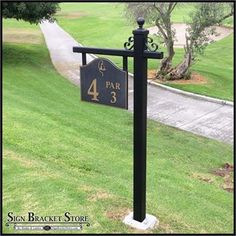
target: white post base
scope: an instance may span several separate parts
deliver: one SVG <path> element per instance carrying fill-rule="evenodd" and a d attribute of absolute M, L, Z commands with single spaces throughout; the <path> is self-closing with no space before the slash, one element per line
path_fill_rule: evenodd
<path fill-rule="evenodd" d="M 133 212 L 131 212 L 124 218 L 123 223 L 137 229 L 146 230 L 154 228 L 154 226 L 159 224 L 159 222 L 156 217 L 152 215 L 146 214 L 146 218 L 142 221 L 144 222 L 140 222 L 133 219 Z"/>

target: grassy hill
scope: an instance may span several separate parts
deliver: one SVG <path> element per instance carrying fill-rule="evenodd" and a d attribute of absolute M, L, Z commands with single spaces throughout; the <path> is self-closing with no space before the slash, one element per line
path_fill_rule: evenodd
<path fill-rule="evenodd" d="M 61 10 L 57 15 L 59 25 L 79 42 L 86 46 L 114 48 L 123 48 L 123 44 L 127 41 L 128 37 L 132 35 L 132 30 L 137 27 L 136 24 L 131 24 L 126 18 L 124 14 L 124 4 L 118 3 L 67 3 L 60 3 Z M 229 100 L 233 100 L 233 35 L 231 35 L 226 38 L 218 42 L 211 44 L 206 50 L 204 55 L 199 57 L 197 62 L 191 69 L 206 78 L 206 83 L 194 84 L 175 84 L 166 82 L 166 85 L 178 88 L 195 93 L 202 94 L 208 96 Z M 187 18 L 189 13 L 194 9 L 192 3 L 183 3 L 178 5 L 173 12 L 172 21 L 182 23 Z M 173 62 L 175 66 L 182 60 L 184 53 L 184 49 L 178 48 Z M 158 60 L 149 60 L 148 67 L 150 69 L 157 69 L 159 62 Z M 118 66 L 122 67 L 122 60 L 118 57 L 110 57 L 109 58 L 113 60 Z M 132 61 L 130 58 L 129 67 L 130 72 L 132 72 Z M 160 46 L 160 51 L 166 52 L 166 47 Z M 229 19 L 227 23 L 234 22 Z M 148 27 L 147 23 L 144 27 Z"/>
<path fill-rule="evenodd" d="M 132 208 L 132 124 L 132 114 L 126 111 L 105 106 L 98 106 L 80 101 L 80 90 L 58 74 L 51 63 L 49 55 L 38 27 L 12 20 L 6 20 L 3 25 L 4 35 L 8 34 L 3 46 L 3 220 L 3 233 L 15 233 L 14 229 L 5 227 L 7 213 L 11 211 L 19 215 L 25 215 L 28 211 L 32 211 L 39 215 L 62 215 L 67 211 L 74 215 L 88 215 L 91 227 L 85 227 L 81 233 L 133 233 L 138 232 L 124 225 L 121 220 Z M 158 217 L 160 223 L 159 228 L 153 230 L 149 233 L 233 233 L 233 194 L 223 189 L 224 179 L 211 173 L 213 169 L 218 169 L 227 162 L 232 163 L 233 159 L 232 146 L 184 132 L 149 120 L 148 125 L 148 153 L 147 188 L 147 212 Z M 32 39 L 30 44 L 28 38 Z"/>

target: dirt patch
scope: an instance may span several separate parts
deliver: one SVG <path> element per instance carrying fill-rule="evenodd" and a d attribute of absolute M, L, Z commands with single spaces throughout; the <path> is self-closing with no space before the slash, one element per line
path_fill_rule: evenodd
<path fill-rule="evenodd" d="M 148 73 L 147 78 L 150 80 L 156 80 L 155 76 L 156 74 L 156 70 L 148 70 Z"/>
<path fill-rule="evenodd" d="M 113 195 L 104 191 L 98 191 L 94 194 L 91 194 L 88 200 L 94 202 L 98 200 L 112 199 L 113 197 Z"/>
<path fill-rule="evenodd" d="M 228 163 L 225 163 L 223 166 L 223 167 L 213 170 L 212 173 L 213 174 L 217 176 L 223 177 L 224 181 L 224 182 L 221 186 L 223 189 L 229 192 L 233 192 L 234 188 L 233 174 L 234 170 L 234 166 Z"/>
<path fill-rule="evenodd" d="M 172 80 L 165 81 L 161 80 L 155 78 L 156 72 L 156 70 L 148 70 L 148 79 L 160 83 L 164 84 L 164 83 L 168 82 L 170 84 L 204 84 L 208 83 L 207 79 L 203 76 L 195 72 L 192 72 L 191 77 L 191 79 L 187 80 L 183 79 L 177 80 L 170 81 Z"/>
<path fill-rule="evenodd" d="M 21 29 L 11 28 L 9 29 L 4 29 L 3 32 L 2 38 L 3 42 L 17 43 L 42 44 L 43 42 L 43 38 L 41 32 L 38 30 L 32 30 Z"/>
<path fill-rule="evenodd" d="M 212 183 L 214 181 L 212 177 L 208 175 L 205 174 L 193 173 L 192 177 L 208 183 Z"/>
<path fill-rule="evenodd" d="M 56 15 L 61 16 L 64 18 L 69 19 L 77 19 L 83 16 L 85 16 L 88 14 L 84 14 L 86 13 L 75 11 L 77 12 L 60 13 Z"/>
<path fill-rule="evenodd" d="M 218 176 L 225 177 L 230 174 L 230 173 L 234 171 L 234 166 L 228 163 L 225 163 L 222 168 L 217 169 L 212 171 L 213 174 Z"/>
<path fill-rule="evenodd" d="M 215 179 L 212 175 L 212 174 L 215 176 L 219 176 L 223 178 L 223 183 L 219 186 L 223 189 L 229 192 L 233 192 L 234 190 L 234 183 L 233 178 L 234 166 L 228 163 L 225 163 L 221 168 L 215 169 L 211 171 L 210 172 L 209 174 L 195 173 L 192 174 L 192 177 L 200 180 L 210 184 L 214 182 L 215 180 Z"/>
<path fill-rule="evenodd" d="M 226 175 L 228 176 L 224 177 L 224 182 L 221 187 L 225 190 L 229 192 L 233 192 L 234 190 L 234 188 L 233 175 L 229 174 L 231 175 Z"/>
<path fill-rule="evenodd" d="M 131 211 L 130 209 L 124 208 L 119 208 L 117 209 L 113 209 L 112 211 L 108 211 L 105 213 L 106 217 L 110 218 L 108 219 L 117 220 L 123 220 L 126 215 L 128 215 Z"/>

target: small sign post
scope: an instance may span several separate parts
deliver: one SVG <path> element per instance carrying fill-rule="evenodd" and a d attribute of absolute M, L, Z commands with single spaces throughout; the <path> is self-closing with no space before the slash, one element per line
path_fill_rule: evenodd
<path fill-rule="evenodd" d="M 146 136 L 147 118 L 147 58 L 159 59 L 163 58 L 163 52 L 157 52 L 158 47 L 148 35 L 149 31 L 143 28 L 144 19 L 140 17 L 137 21 L 139 28 L 133 31 L 133 37 L 129 37 L 128 42 L 124 43 L 125 50 L 78 47 L 73 47 L 73 52 L 77 52 L 82 53 L 83 66 L 86 64 L 86 53 L 100 54 L 104 55 L 123 56 L 123 70 L 127 71 L 128 67 L 127 62 L 127 57 L 134 57 L 134 135 L 133 158 L 134 163 L 133 170 L 133 213 L 125 218 L 124 222 L 134 227 L 142 229 L 146 229 L 153 226 L 156 222 L 156 218 L 150 215 L 146 214 L 146 144 L 147 140 Z M 83 79 L 85 67 L 81 67 L 81 77 L 82 99 L 88 101 L 86 96 L 90 95 L 89 99 L 93 102 L 98 102 L 99 96 L 94 90 L 97 85 L 95 81 L 96 76 L 89 77 L 85 76 L 88 79 L 88 83 L 83 90 L 84 79 Z M 122 87 L 120 107 L 127 108 L 128 107 L 127 100 L 127 83 L 123 83 L 120 88 Z M 105 97 L 103 104 L 114 105 L 112 102 L 111 94 L 113 90 L 104 91 L 103 93 Z M 122 77 L 114 81 L 110 81 L 110 83 L 121 83 L 120 81 L 126 81 L 125 76 Z M 99 95 L 102 102 L 102 94 Z M 94 72 L 87 72 L 88 74 Z M 113 87 L 117 87 L 114 84 Z M 88 92 L 92 92 L 89 95 Z"/>

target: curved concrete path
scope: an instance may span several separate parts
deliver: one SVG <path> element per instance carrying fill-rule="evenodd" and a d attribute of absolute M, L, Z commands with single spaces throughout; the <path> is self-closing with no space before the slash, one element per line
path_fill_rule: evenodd
<path fill-rule="evenodd" d="M 157 86 L 148 85 L 148 118 L 200 135 L 228 143 L 233 143 L 233 106 L 221 104 L 203 100 L 201 100 L 188 96 L 170 91 Z M 45 38 L 46 43 L 49 50 L 52 61 L 57 70 L 65 77 L 73 82 L 74 84 L 79 85 L 80 76 L 79 67 L 82 63 L 82 59 L 80 54 L 72 52 L 72 47 L 80 44 L 76 41 L 56 23 L 43 22 L 40 26 Z M 133 111 L 133 82 L 131 78 L 129 78 L 129 110 Z M 90 55 L 87 59 L 88 63 L 95 57 Z"/>
<path fill-rule="evenodd" d="M 183 48 L 186 42 L 185 35 L 187 33 L 186 28 L 187 30 L 187 25 L 183 23 L 173 23 L 172 26 L 172 28 L 175 32 L 175 38 L 174 47 L 178 47 Z M 222 26 L 214 26 L 216 33 L 216 35 L 212 35 L 208 37 L 213 41 L 217 41 L 222 39 L 225 37 L 226 37 L 232 33 L 233 33 L 233 28 L 226 27 Z M 150 34 L 155 35 L 158 33 L 158 28 L 155 26 L 148 28 Z"/>

